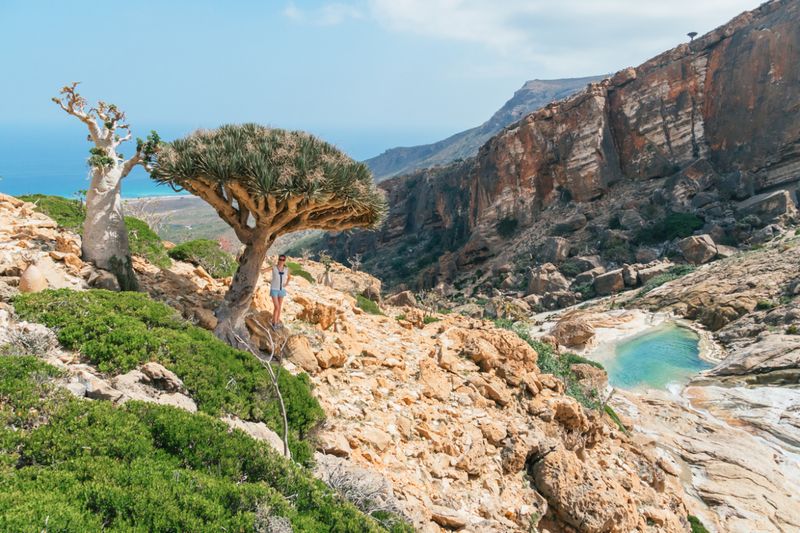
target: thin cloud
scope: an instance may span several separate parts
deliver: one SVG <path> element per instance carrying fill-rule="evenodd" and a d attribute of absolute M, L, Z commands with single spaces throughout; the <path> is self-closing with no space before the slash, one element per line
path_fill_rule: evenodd
<path fill-rule="evenodd" d="M 296 22 L 318 26 L 335 26 L 343 23 L 349 20 L 358 20 L 364 17 L 362 11 L 354 6 L 341 3 L 329 3 L 313 9 L 302 9 L 298 7 L 292 2 L 286 5 L 283 11 L 284 16 Z"/>

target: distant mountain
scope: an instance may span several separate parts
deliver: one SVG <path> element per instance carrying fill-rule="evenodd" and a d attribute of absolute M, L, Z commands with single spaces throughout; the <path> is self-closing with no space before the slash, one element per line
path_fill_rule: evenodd
<path fill-rule="evenodd" d="M 502 129 L 551 102 L 570 96 L 591 82 L 601 80 L 602 76 L 549 80 L 532 80 L 527 82 L 487 121 L 481 125 L 453 135 L 436 143 L 409 147 L 401 147 L 389 149 L 382 154 L 365 161 L 372 171 L 378 181 L 400 174 L 447 163 L 476 155 L 479 147 Z"/>

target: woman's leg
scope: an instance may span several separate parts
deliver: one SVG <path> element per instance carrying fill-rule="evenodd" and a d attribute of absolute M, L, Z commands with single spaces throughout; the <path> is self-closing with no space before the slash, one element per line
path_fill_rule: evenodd
<path fill-rule="evenodd" d="M 277 308 L 276 306 L 277 317 L 275 320 L 275 324 L 280 324 L 281 320 L 282 305 L 283 303 L 284 297 L 279 296 L 278 298 L 277 296 Z"/>
<path fill-rule="evenodd" d="M 278 319 L 280 315 L 281 300 L 278 296 L 271 297 L 273 305 L 273 309 L 272 324 L 274 325 L 278 323 Z"/>

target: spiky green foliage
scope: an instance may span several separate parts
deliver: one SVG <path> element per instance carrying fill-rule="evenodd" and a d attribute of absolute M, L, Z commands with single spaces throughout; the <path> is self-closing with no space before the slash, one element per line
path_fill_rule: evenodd
<path fill-rule="evenodd" d="M 372 176 L 366 165 L 353 160 L 333 146 L 304 132 L 283 130 L 254 124 L 226 125 L 214 130 L 200 130 L 166 145 L 157 154 L 152 175 L 154 180 L 184 189 L 203 198 L 211 204 L 228 223 L 235 227 L 245 227 L 249 215 L 268 228 L 285 215 L 289 222 L 275 229 L 275 234 L 306 228 L 335 229 L 372 226 L 379 222 L 385 210 L 385 201 L 373 182 Z"/>

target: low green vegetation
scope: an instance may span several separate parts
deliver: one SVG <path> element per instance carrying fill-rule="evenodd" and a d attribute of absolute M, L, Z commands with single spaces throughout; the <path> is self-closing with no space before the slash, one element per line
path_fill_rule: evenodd
<path fill-rule="evenodd" d="M 168 251 L 169 257 L 175 260 L 184 261 L 204 268 L 209 274 L 215 278 L 223 278 L 233 276 L 236 271 L 238 264 L 234 256 L 223 250 L 217 241 L 206 239 L 196 239 L 179 244 Z"/>
<path fill-rule="evenodd" d="M 664 218 L 658 220 L 653 224 L 642 229 L 637 233 L 636 242 L 644 244 L 653 244 L 678 238 L 682 238 L 690 236 L 697 230 L 703 227 L 704 223 L 703 219 L 694 214 L 690 213 L 668 212 Z"/>
<path fill-rule="evenodd" d="M 562 274 L 567 277 L 572 278 L 582 273 L 584 269 L 581 261 L 575 258 L 567 258 L 559 267 L 559 269 Z"/>
<path fill-rule="evenodd" d="M 800 331 L 797 325 L 790 325 L 786 328 L 785 333 L 788 335 L 796 335 L 800 334 Z"/>
<path fill-rule="evenodd" d="M 687 265 L 675 265 L 671 267 L 665 272 L 655 276 L 646 282 L 642 287 L 637 294 L 637 298 L 643 296 L 654 289 L 666 283 L 687 275 L 695 270 L 695 266 L 686 264 Z"/>
<path fill-rule="evenodd" d="M 140 293 L 94 290 L 78 292 L 63 289 L 17 296 L 14 302 L 17 313 L 24 319 L 42 323 L 56 329 L 59 342 L 66 348 L 78 351 L 102 371 L 114 374 L 128 371 L 147 361 L 157 361 L 180 376 L 201 411 L 216 416 L 226 412 L 244 419 L 264 422 L 278 433 L 283 428 L 278 403 L 273 396 L 269 373 L 251 354 L 231 348 L 208 332 L 181 319 L 175 310 Z M 323 417 L 323 411 L 311 393 L 310 382 L 306 374 L 294 376 L 277 365 L 278 382 L 286 405 L 290 431 L 290 447 L 295 458 L 301 462 L 310 461 L 312 447 L 302 439 Z"/>
<path fill-rule="evenodd" d="M 379 307 L 377 303 L 370 299 L 362 295 L 356 295 L 357 307 L 370 314 L 377 315 L 381 315 L 383 314 Z"/>
<path fill-rule="evenodd" d="M 41 194 L 21 195 L 19 199 L 36 204 L 36 211 L 44 214 L 50 217 L 60 226 L 78 232 L 81 230 L 85 217 L 85 208 L 78 200 L 55 196 Z"/>
<path fill-rule="evenodd" d="M 85 208 L 79 200 L 49 195 L 35 194 L 18 197 L 22 200 L 36 204 L 36 210 L 50 217 L 60 226 L 78 233 L 82 233 L 82 228 L 85 218 Z M 143 257 L 153 264 L 162 268 L 169 268 L 171 261 L 160 238 L 144 221 L 133 217 L 125 217 L 125 222 L 128 233 L 131 253 Z"/>
<path fill-rule="evenodd" d="M 423 323 L 427 325 L 432 323 L 439 322 L 441 319 L 431 315 L 425 315 L 423 319 Z"/>
<path fill-rule="evenodd" d="M 266 445 L 204 413 L 193 414 L 176 408 L 132 401 L 118 407 L 108 402 L 78 399 L 52 385 L 51 380 L 59 371 L 31 356 L 0 356 L 0 487 L 0 530 L 26 532 L 143 531 L 162 532 L 187 531 L 268 531 L 270 523 L 279 520 L 297 532 L 379 532 L 388 530 L 344 500 L 305 469 L 286 460 Z M 379 516 L 392 532 L 411 531 L 410 527 L 393 516 Z"/>
<path fill-rule="evenodd" d="M 171 260 L 166 250 L 160 237 L 142 220 L 132 217 L 125 217 L 125 224 L 128 232 L 131 254 L 143 257 L 153 264 L 161 268 L 168 268 L 171 264 Z"/>
<path fill-rule="evenodd" d="M 774 308 L 778 305 L 774 302 L 769 300 L 759 300 L 756 305 L 756 309 L 759 310 L 769 310 Z"/>
<path fill-rule="evenodd" d="M 599 363 L 569 352 L 561 354 L 556 352 L 554 346 L 534 339 L 521 326 L 508 319 L 497 319 L 494 324 L 499 327 L 513 331 L 536 351 L 538 355 L 537 364 L 541 372 L 554 375 L 564 383 L 566 393 L 575 399 L 585 407 L 592 409 L 599 409 L 602 405 L 599 398 L 599 391 L 593 388 L 588 388 L 580 383 L 571 366 L 578 364 L 587 364 L 603 370 L 603 366 Z"/>
<path fill-rule="evenodd" d="M 496 229 L 499 235 L 504 238 L 509 238 L 514 235 L 518 227 L 519 223 L 517 219 L 512 217 L 505 217 L 497 223 Z"/>
<path fill-rule="evenodd" d="M 707 529 L 702 523 L 699 518 L 693 515 L 688 515 L 687 519 L 689 522 L 691 529 L 691 533 L 710 533 Z"/>
<path fill-rule="evenodd" d="M 308 271 L 304 270 L 300 264 L 295 262 L 287 262 L 286 265 L 289 269 L 291 276 L 296 276 L 301 277 L 313 284 L 315 281 L 312 275 Z"/>
<path fill-rule="evenodd" d="M 604 407 L 604 411 L 609 417 L 618 427 L 626 436 L 629 432 L 626 427 L 622 423 L 619 417 L 615 411 L 611 406 L 606 404 Z"/>

